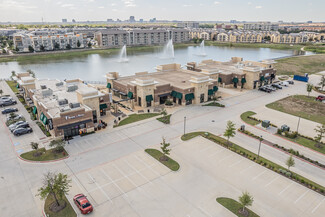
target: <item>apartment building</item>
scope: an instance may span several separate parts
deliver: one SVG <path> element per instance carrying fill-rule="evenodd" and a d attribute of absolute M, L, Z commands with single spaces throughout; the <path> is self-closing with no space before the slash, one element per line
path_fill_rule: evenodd
<path fill-rule="evenodd" d="M 56 137 L 69 137 L 79 135 L 82 133 L 88 133 L 94 131 L 95 126 L 110 107 L 110 96 L 107 91 L 100 91 L 96 88 L 86 84 L 79 79 L 62 81 L 55 79 L 36 79 L 30 76 L 29 73 L 18 73 L 18 84 L 23 90 L 23 94 L 26 101 L 33 101 L 33 112 L 36 116 L 39 122 L 41 122 L 50 133 Z"/>
<path fill-rule="evenodd" d="M 199 22 L 183 21 L 185 22 L 180 22 L 175 25 L 179 28 L 190 28 L 188 29 L 195 28 L 199 28 Z"/>
<path fill-rule="evenodd" d="M 279 24 L 277 24 L 269 22 L 260 22 L 258 23 L 245 23 L 243 29 L 246 30 L 253 30 L 270 31 L 278 31 L 279 29 Z"/>
<path fill-rule="evenodd" d="M 13 36 L 14 46 L 21 52 L 29 52 L 30 45 L 35 51 L 51 51 L 55 49 L 60 49 L 62 50 L 67 49 L 84 48 L 87 42 L 87 38 L 80 34 L 75 34 L 71 33 L 52 35 L 35 35 L 31 33 L 18 33 Z"/>
<path fill-rule="evenodd" d="M 172 39 L 174 43 L 181 43 L 186 42 L 190 40 L 189 35 L 189 30 L 183 29 L 127 29 L 123 30 L 115 29 L 111 29 L 107 30 L 101 30 L 95 33 L 95 38 L 97 39 L 99 46 L 104 47 L 116 47 L 125 45 L 129 46 L 150 45 L 157 45 L 164 44 L 168 42 L 168 40 Z"/>

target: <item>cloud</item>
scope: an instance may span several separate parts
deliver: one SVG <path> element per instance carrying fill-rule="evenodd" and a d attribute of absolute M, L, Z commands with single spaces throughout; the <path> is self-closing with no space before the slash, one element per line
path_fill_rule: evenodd
<path fill-rule="evenodd" d="M 261 7 L 263 6 L 257 6 L 254 8 L 259 9 L 263 8 Z"/>
<path fill-rule="evenodd" d="M 125 7 L 136 7 L 135 1 L 133 0 L 122 0 L 123 4 L 124 2 Z"/>
<path fill-rule="evenodd" d="M 221 3 L 217 1 L 216 2 L 215 0 L 214 5 L 219 5 Z"/>
<path fill-rule="evenodd" d="M 20 10 L 25 12 L 29 12 L 30 9 L 34 9 L 38 8 L 38 7 L 25 2 L 16 1 L 12 0 L 3 0 L 5 1 L 0 1 L 0 7 L 1 9 L 12 10 L 12 9 L 16 10 Z"/>
<path fill-rule="evenodd" d="M 113 6 L 113 7 L 117 5 L 116 3 L 112 3 L 111 6 Z"/>
<path fill-rule="evenodd" d="M 248 5 L 252 5 L 252 2 L 248 2 Z"/>
<path fill-rule="evenodd" d="M 192 5 L 184 4 L 183 7 L 192 7 Z"/>
<path fill-rule="evenodd" d="M 63 4 L 60 6 L 64 8 L 69 7 L 73 7 L 75 5 L 73 4 Z"/>
<path fill-rule="evenodd" d="M 101 9 L 106 8 L 104 6 L 100 6 L 97 8 Z"/>

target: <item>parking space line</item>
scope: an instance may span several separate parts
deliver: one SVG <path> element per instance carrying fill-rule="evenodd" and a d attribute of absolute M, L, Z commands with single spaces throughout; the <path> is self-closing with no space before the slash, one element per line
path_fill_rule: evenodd
<path fill-rule="evenodd" d="M 126 160 L 124 160 L 128 165 L 130 167 L 138 173 L 136 174 L 138 174 L 143 178 L 144 178 L 146 182 L 151 184 L 152 185 L 154 184 L 141 173 L 135 168 Z"/>
<path fill-rule="evenodd" d="M 224 149 L 222 149 L 208 156 L 208 158 L 212 157 L 218 154 L 219 153 L 223 152 L 224 151 L 226 150 Z"/>
<path fill-rule="evenodd" d="M 252 180 L 255 180 L 266 172 L 268 170 L 265 170 L 263 171 L 259 174 L 252 178 Z"/>
<path fill-rule="evenodd" d="M 148 168 L 153 171 L 156 175 L 160 176 L 160 174 L 151 168 L 151 165 L 150 167 L 142 160 L 137 156 L 135 154 L 135 158 L 139 160 L 137 161 L 139 161 L 143 164 Z"/>
<path fill-rule="evenodd" d="M 254 164 L 250 166 L 240 172 L 241 175 L 243 173 L 251 168 L 256 166 L 256 164 Z"/>
<path fill-rule="evenodd" d="M 312 210 L 311 214 L 312 213 L 314 213 L 323 202 L 324 202 L 325 198 Z"/>
<path fill-rule="evenodd" d="M 235 155 L 233 154 L 229 154 L 229 155 L 219 160 L 218 163 L 220 163 L 225 160 Z"/>
<path fill-rule="evenodd" d="M 278 176 L 271 181 L 265 185 L 265 187 L 269 186 L 271 184 L 280 177 Z"/>
<path fill-rule="evenodd" d="M 104 175 L 105 176 L 111 181 L 109 184 L 106 185 L 112 184 L 118 188 L 121 193 L 127 197 L 129 196 L 127 195 L 126 194 L 115 182 L 102 168 L 100 169 L 101 171 Z"/>
<path fill-rule="evenodd" d="M 213 145 L 211 145 L 199 151 L 200 152 L 202 152 L 214 147 L 217 147 Z"/>
<path fill-rule="evenodd" d="M 301 198 L 307 194 L 310 190 L 308 190 L 298 198 L 297 199 L 294 203 L 296 204 Z"/>
<path fill-rule="evenodd" d="M 244 158 L 228 166 L 231 167 L 232 167 L 238 164 L 242 161 L 244 160 Z"/>
<path fill-rule="evenodd" d="M 138 187 L 126 174 L 113 163 L 114 164 L 112 164 L 114 168 L 118 170 L 121 174 L 133 184 L 136 189 Z"/>
<path fill-rule="evenodd" d="M 106 197 L 112 204 L 113 202 L 103 189 L 101 187 L 94 179 L 89 173 L 87 173 L 90 178 L 97 187 Z"/>
<path fill-rule="evenodd" d="M 278 195 L 280 195 L 286 191 L 290 186 L 294 184 L 295 183 L 292 183 L 290 184 L 280 192 L 279 193 Z"/>
<path fill-rule="evenodd" d="M 213 216 L 209 214 L 209 213 L 199 206 L 198 209 L 204 213 L 206 215 L 210 217 L 211 217 Z"/>

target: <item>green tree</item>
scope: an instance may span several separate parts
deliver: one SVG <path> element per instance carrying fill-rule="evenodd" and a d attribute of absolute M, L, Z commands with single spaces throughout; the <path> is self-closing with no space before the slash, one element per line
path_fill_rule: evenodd
<path fill-rule="evenodd" d="M 239 197 L 239 201 L 242 206 L 242 212 L 245 212 L 246 211 L 246 207 L 251 206 L 254 200 L 252 196 L 247 192 L 243 192 L 241 196 Z"/>
<path fill-rule="evenodd" d="M 92 45 L 90 41 L 89 40 L 88 47 L 90 48 Z"/>
<path fill-rule="evenodd" d="M 318 125 L 314 130 L 316 131 L 317 135 L 314 139 L 317 141 L 316 147 L 317 146 L 321 147 L 321 140 L 324 138 L 325 134 L 325 124 L 320 125 L 322 126 Z"/>
<path fill-rule="evenodd" d="M 325 85 L 325 76 L 323 75 L 322 75 L 320 83 L 318 85 L 322 86 L 321 87 L 321 89 L 322 91 Z"/>
<path fill-rule="evenodd" d="M 160 114 L 163 116 L 164 121 L 167 121 L 167 116 L 168 114 L 165 108 L 163 108 Z"/>
<path fill-rule="evenodd" d="M 55 41 L 54 48 L 55 49 L 60 49 L 60 45 L 56 42 Z"/>
<path fill-rule="evenodd" d="M 31 142 L 30 144 L 32 149 L 34 150 L 38 150 L 39 146 L 39 144 L 35 142 Z"/>
<path fill-rule="evenodd" d="M 62 139 L 55 139 L 57 140 L 52 140 L 49 145 L 51 147 L 55 149 L 55 151 L 59 152 L 63 152 L 64 151 L 65 141 Z"/>
<path fill-rule="evenodd" d="M 2 96 L 3 92 L 2 88 L 1 90 L 0 88 L 0 96 Z"/>
<path fill-rule="evenodd" d="M 288 159 L 286 161 L 286 165 L 288 168 L 289 171 L 291 166 L 292 168 L 295 164 L 295 161 L 293 157 L 292 156 L 291 154 Z"/>
<path fill-rule="evenodd" d="M 78 39 L 77 44 L 78 49 L 81 45 L 80 41 Z"/>
<path fill-rule="evenodd" d="M 15 51 L 18 52 L 19 52 L 19 49 L 16 45 Z"/>
<path fill-rule="evenodd" d="M 41 44 L 40 49 L 42 52 L 45 51 L 45 47 L 42 45 Z"/>
<path fill-rule="evenodd" d="M 2 49 L 2 53 L 4 54 L 7 53 L 5 49 Z"/>
<path fill-rule="evenodd" d="M 34 79 L 35 77 L 35 73 L 30 69 L 28 69 L 27 71 Z"/>
<path fill-rule="evenodd" d="M 309 96 L 313 88 L 313 85 L 309 83 L 308 83 L 306 87 L 307 87 L 308 96 Z"/>
<path fill-rule="evenodd" d="M 60 201 L 58 200 L 62 200 L 63 196 L 69 192 L 69 191 L 71 180 L 69 180 L 66 174 L 58 173 L 58 174 L 50 172 L 48 172 L 48 173 L 44 175 L 43 183 L 43 187 L 39 188 L 38 191 L 39 192 L 38 196 L 40 196 L 43 200 L 47 198 L 50 195 L 52 195 L 58 207 L 60 206 Z"/>
<path fill-rule="evenodd" d="M 33 53 L 31 52 L 34 52 L 34 49 L 30 44 L 28 48 L 29 52 Z"/>
<path fill-rule="evenodd" d="M 236 133 L 236 131 L 235 124 L 233 122 L 229 121 L 227 123 L 226 129 L 223 135 L 226 137 L 227 137 L 228 142 L 229 144 L 230 137 L 234 137 Z"/>
<path fill-rule="evenodd" d="M 162 139 L 163 139 L 162 143 L 159 144 L 161 144 L 161 148 L 163 155 L 160 160 L 165 161 L 169 160 L 168 159 L 168 157 L 166 156 L 170 155 L 170 153 L 171 149 L 167 148 L 170 146 L 170 143 L 166 143 L 164 136 Z"/>
<path fill-rule="evenodd" d="M 16 76 L 16 75 L 15 71 L 12 71 L 11 74 L 11 78 Z"/>
<path fill-rule="evenodd" d="M 66 47 L 66 49 L 70 50 L 71 49 L 71 45 L 69 43 Z"/>

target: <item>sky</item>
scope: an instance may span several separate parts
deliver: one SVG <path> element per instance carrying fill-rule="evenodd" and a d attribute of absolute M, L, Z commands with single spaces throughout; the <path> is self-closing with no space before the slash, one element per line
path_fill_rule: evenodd
<path fill-rule="evenodd" d="M 41 22 L 43 17 L 44 22 L 58 22 L 65 18 L 70 22 L 73 18 L 77 21 L 98 20 L 104 21 L 108 19 L 115 19 L 127 20 L 132 14 L 137 20 L 141 19 L 148 20 L 155 17 L 159 20 L 209 21 L 227 21 L 231 20 L 246 21 L 277 21 L 282 20 L 288 22 L 305 22 L 310 20 L 316 22 L 325 21 L 325 14 L 323 11 L 325 7 L 325 0 L 224 0 L 126 0 L 0 0 L 0 22 Z"/>

